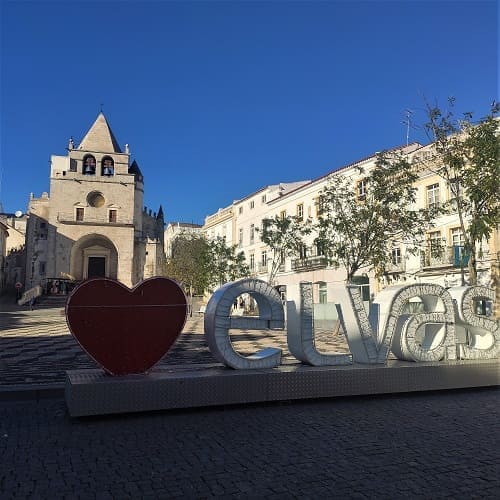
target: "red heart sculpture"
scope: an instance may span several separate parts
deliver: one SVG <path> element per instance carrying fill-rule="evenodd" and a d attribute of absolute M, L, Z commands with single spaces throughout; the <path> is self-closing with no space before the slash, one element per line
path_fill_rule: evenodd
<path fill-rule="evenodd" d="M 131 289 L 119 282 L 105 278 L 96 278 L 86 281 L 77 287 L 69 297 L 66 307 L 66 317 L 69 329 L 81 346 L 104 370 L 113 375 L 144 373 L 150 369 L 166 354 L 181 332 L 186 321 L 187 303 L 185 294 L 176 282 L 166 278 L 157 277 L 145 280 Z"/>

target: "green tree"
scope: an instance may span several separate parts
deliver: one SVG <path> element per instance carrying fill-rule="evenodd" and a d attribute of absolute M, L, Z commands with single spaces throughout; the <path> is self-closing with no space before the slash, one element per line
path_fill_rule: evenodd
<path fill-rule="evenodd" d="M 315 242 L 320 245 L 330 264 L 337 268 L 343 266 L 346 270 L 346 282 L 351 282 L 354 275 L 361 269 L 374 269 L 377 275 L 382 275 L 391 259 L 392 242 L 404 242 L 408 252 L 416 252 L 418 241 L 422 239 L 434 216 L 434 212 L 424 209 L 419 210 L 412 208 L 416 198 L 416 190 L 412 185 L 418 177 L 402 150 L 381 152 L 372 170 L 365 175 L 363 169 L 359 170 L 360 177 L 356 183 L 354 178 L 341 173 L 332 175 L 327 185 L 320 194 L 320 204 L 321 214 L 317 226 L 318 236 Z"/>
<path fill-rule="evenodd" d="M 202 294 L 208 286 L 209 280 L 209 271 L 210 247 L 208 241 L 201 235 L 181 234 L 175 238 L 172 244 L 172 255 L 167 260 L 165 266 L 165 274 L 180 283 L 189 297 L 192 304 L 192 294 Z"/>
<path fill-rule="evenodd" d="M 262 222 L 262 228 L 259 230 L 261 234 L 261 241 L 267 245 L 271 251 L 271 268 L 268 280 L 270 284 L 274 284 L 275 278 L 286 257 L 292 257 L 298 255 L 301 249 L 304 245 L 304 236 L 311 232 L 311 226 L 307 223 L 310 221 L 303 222 L 295 217 L 289 216 L 276 216 L 273 218 L 265 218 Z"/>
<path fill-rule="evenodd" d="M 225 238 L 218 237 L 208 242 L 209 251 L 208 268 L 208 284 L 209 288 L 214 289 L 228 282 L 241 278 L 249 276 L 250 272 L 245 260 L 245 256 L 243 252 L 238 252 L 236 245 L 227 245 Z"/>
<path fill-rule="evenodd" d="M 481 242 L 487 240 L 500 223 L 499 197 L 500 187 L 500 178 L 499 155 L 500 144 L 498 115 L 500 110 L 500 105 L 494 102 L 488 115 L 474 124 L 472 113 L 465 113 L 457 119 L 454 109 L 455 100 L 450 97 L 448 110 L 443 110 L 436 106 L 427 105 L 427 121 L 425 129 L 433 144 L 430 155 L 425 159 L 421 159 L 419 167 L 427 169 L 437 174 L 445 180 L 450 191 L 451 200 L 447 207 L 448 212 L 457 214 L 464 239 L 464 250 L 461 255 L 462 286 L 465 284 L 464 261 L 468 259 L 469 280 L 472 285 L 477 284 L 477 259 L 482 253 Z"/>

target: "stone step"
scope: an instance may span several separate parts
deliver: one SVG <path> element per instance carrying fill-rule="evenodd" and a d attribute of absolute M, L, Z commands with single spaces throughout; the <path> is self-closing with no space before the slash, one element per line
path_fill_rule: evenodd
<path fill-rule="evenodd" d="M 64 308 L 66 304 L 67 300 L 69 296 L 67 295 L 43 295 L 38 297 L 36 301 L 36 308 Z"/>

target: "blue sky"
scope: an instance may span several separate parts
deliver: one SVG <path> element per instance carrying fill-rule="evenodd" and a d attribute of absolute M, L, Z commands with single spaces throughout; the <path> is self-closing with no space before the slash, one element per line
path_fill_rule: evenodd
<path fill-rule="evenodd" d="M 290 1 L 244 2 L 92 1 L 30 2 L 2 0 L 1 7 L 1 121 L 0 164 L 2 179 L 0 197 L 5 211 L 25 210 L 30 191 L 37 195 L 49 189 L 49 155 L 63 155 L 70 135 L 78 143 L 102 109 L 122 147 L 127 142 L 145 177 L 145 204 L 155 210 L 163 204 L 166 220 L 202 223 L 205 216 L 268 184 L 314 178 L 374 152 L 406 142 L 405 110 L 411 108 L 414 125 L 424 122 L 424 99 L 446 105 L 447 96 L 456 96 L 458 111 L 474 111 L 479 118 L 487 113 L 492 99 L 498 99 L 498 2 L 494 1 Z M 410 140 L 427 141 L 421 129 L 412 129 Z"/>

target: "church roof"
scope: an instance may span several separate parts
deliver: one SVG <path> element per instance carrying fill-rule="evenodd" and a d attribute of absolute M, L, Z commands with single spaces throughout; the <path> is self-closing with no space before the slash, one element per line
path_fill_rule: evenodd
<path fill-rule="evenodd" d="M 135 175 L 137 180 L 141 181 L 143 180 L 143 176 L 138 164 L 137 164 L 136 160 L 133 160 L 132 164 L 129 167 L 128 172 L 129 174 L 133 174 Z"/>
<path fill-rule="evenodd" d="M 121 153 L 122 152 L 114 135 L 103 113 L 101 112 L 81 142 L 78 148 L 80 150 L 90 151 L 109 152 Z"/>

